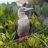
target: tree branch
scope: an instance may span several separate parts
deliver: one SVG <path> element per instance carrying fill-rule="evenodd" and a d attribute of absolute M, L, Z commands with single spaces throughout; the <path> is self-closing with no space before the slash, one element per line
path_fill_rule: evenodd
<path fill-rule="evenodd" d="M 30 35 L 36 38 L 42 42 L 47 48 L 48 46 L 44 41 L 33 34 Z"/>

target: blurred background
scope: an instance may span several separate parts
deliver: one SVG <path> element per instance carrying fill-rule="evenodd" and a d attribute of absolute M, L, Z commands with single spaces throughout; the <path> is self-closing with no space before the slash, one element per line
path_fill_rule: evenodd
<path fill-rule="evenodd" d="M 32 48 L 46 48 L 46 46 L 37 39 L 33 37 L 31 38 L 31 37 L 29 37 L 28 41 L 26 41 L 19 45 L 19 44 L 18 44 L 15 42 L 12 43 L 12 40 L 16 32 L 15 31 L 14 25 L 15 23 L 18 20 L 18 15 L 17 12 L 18 12 L 18 8 L 16 3 L 16 0 L 0 0 L 0 48 L 23 48 L 24 47 L 24 48 L 29 48 L 32 47 Z M 45 43 L 47 43 L 48 46 L 48 0 L 28 0 L 29 1 L 29 4 L 28 5 L 26 5 L 26 7 L 31 7 L 32 8 L 33 7 L 34 8 L 36 13 L 37 13 L 37 15 L 34 14 L 32 14 L 32 12 L 30 13 L 30 12 L 27 12 L 27 14 L 30 20 L 31 20 L 33 26 L 32 26 L 32 33 L 35 34 L 38 37 L 45 41 Z M 37 33 L 39 33 L 37 34 Z M 30 40 L 30 39 L 32 39 Z M 33 40 L 35 40 L 33 41 Z M 27 42 L 29 42 L 27 43 Z M 22 44 L 24 44 L 22 45 Z M 23 46 L 23 45 L 25 45 Z M 28 14 L 29 13 L 29 14 Z M 40 45 L 40 46 L 39 45 Z"/>

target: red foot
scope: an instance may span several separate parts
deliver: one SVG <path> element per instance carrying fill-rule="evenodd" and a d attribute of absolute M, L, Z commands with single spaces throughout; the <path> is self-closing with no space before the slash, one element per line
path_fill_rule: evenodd
<path fill-rule="evenodd" d="M 28 39 L 28 36 L 24 36 L 19 38 L 19 42 L 20 42 L 24 41 Z"/>

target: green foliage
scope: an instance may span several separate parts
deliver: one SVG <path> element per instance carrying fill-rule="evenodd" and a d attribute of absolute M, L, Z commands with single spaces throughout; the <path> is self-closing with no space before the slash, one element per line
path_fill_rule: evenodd
<path fill-rule="evenodd" d="M 26 40 L 18 44 L 17 42 L 12 42 L 14 35 L 17 33 L 15 31 L 14 25 L 17 19 L 18 19 L 18 16 L 17 16 L 17 7 L 16 4 L 13 3 L 12 4 L 5 4 L 3 3 L 3 4 L 0 4 L 0 48 L 30 48 L 31 47 L 31 48 L 46 48 L 46 46 L 39 40 L 37 38 L 31 37 L 29 36 L 29 38 Z M 42 4 L 43 0 L 29 0 L 29 4 L 27 5 L 28 7 L 35 7 L 35 9 L 38 14 L 38 15 L 41 15 L 41 16 L 44 15 L 44 16 L 48 16 L 48 3 L 43 5 L 41 9 L 39 5 Z M 37 30 L 42 31 L 46 27 L 39 21 L 38 16 L 32 15 L 32 17 L 31 17 L 30 21 L 31 20 L 32 25 L 34 26 Z M 48 44 L 48 34 L 47 35 L 48 31 L 46 30 L 46 31 L 43 31 L 43 33 L 41 34 L 39 33 L 39 34 L 34 33 L 37 37 L 43 40 L 44 42 Z M 27 14 L 29 14 L 27 13 Z M 45 34 L 46 33 L 46 35 Z M 33 31 L 32 31 L 33 32 Z M 45 32 L 45 33 L 44 33 Z M 47 33 L 46 33 L 47 32 Z"/>
<path fill-rule="evenodd" d="M 3 8 L 2 10 L 0 7 L 0 16 L 3 16 L 4 14 Z"/>
<path fill-rule="evenodd" d="M 39 30 L 43 30 L 45 26 L 40 22 L 39 21 L 37 18 L 37 16 L 33 15 L 31 19 L 32 20 L 32 24 Z"/>
<path fill-rule="evenodd" d="M 47 16 L 48 16 L 48 3 L 45 3 L 45 6 L 44 4 L 41 11 L 42 13 L 42 15 Z"/>
<path fill-rule="evenodd" d="M 30 46 L 32 46 L 34 48 L 38 47 L 40 45 L 40 41 L 37 39 L 32 37 L 31 36 L 28 40 Z"/>

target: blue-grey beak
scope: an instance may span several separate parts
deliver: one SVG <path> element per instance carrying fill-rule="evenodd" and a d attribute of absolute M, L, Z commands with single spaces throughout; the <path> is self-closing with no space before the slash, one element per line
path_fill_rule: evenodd
<path fill-rule="evenodd" d="M 25 10 L 25 12 L 28 11 L 33 11 L 35 9 L 33 8 L 25 8 L 24 12 Z"/>

